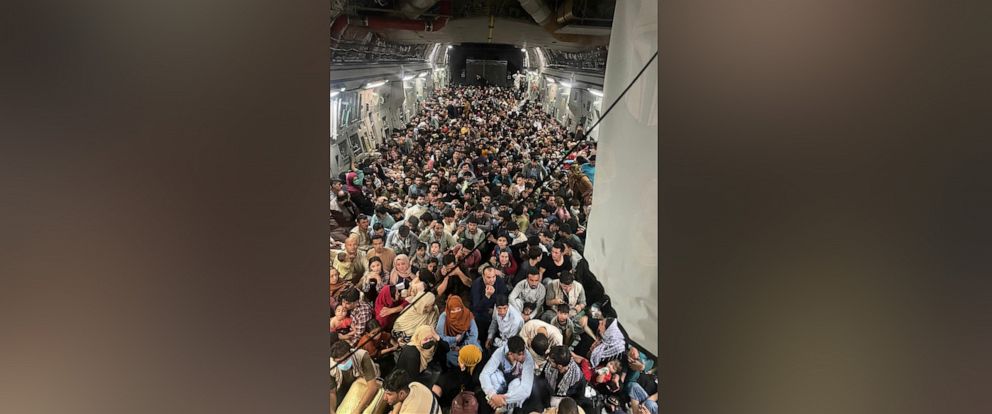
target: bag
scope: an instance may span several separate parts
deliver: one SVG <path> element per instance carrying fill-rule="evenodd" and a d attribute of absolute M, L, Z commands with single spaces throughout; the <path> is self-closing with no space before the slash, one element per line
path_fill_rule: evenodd
<path fill-rule="evenodd" d="M 478 414 L 478 402 L 474 393 L 467 391 L 462 391 L 453 399 L 449 414 Z"/>

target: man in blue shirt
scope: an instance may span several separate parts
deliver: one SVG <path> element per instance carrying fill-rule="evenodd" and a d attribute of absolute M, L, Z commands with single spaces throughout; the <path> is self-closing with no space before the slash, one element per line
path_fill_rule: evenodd
<path fill-rule="evenodd" d="M 533 411 L 543 411 L 541 398 L 531 398 L 534 380 L 534 362 L 532 356 L 527 352 L 524 340 L 519 336 L 513 336 L 503 345 L 496 349 L 480 374 L 480 383 L 482 389 L 477 397 L 479 401 L 479 414 L 514 412 L 529 413 Z"/>

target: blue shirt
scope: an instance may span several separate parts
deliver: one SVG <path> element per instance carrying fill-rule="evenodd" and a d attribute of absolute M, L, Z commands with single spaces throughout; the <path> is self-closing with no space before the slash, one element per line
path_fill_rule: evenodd
<path fill-rule="evenodd" d="M 480 378 L 481 387 L 487 396 L 499 394 L 505 394 L 506 402 L 509 407 L 518 407 L 530 396 L 534 379 L 535 363 L 529 352 L 524 352 L 525 358 L 520 369 L 519 376 L 515 377 L 520 381 L 511 385 L 512 380 L 507 378 L 510 373 L 514 371 L 514 367 L 506 357 L 508 346 L 504 344 L 496 349 L 481 373 Z"/>

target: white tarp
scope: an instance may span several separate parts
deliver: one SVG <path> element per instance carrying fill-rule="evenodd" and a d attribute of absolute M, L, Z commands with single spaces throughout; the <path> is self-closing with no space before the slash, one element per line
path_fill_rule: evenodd
<path fill-rule="evenodd" d="M 624 328 L 632 339 L 652 353 L 658 353 L 658 262 L 657 233 L 658 198 L 657 187 L 658 161 L 658 57 L 599 126 L 597 160 L 592 211 L 589 220 L 585 254 L 591 269 L 603 284 Z M 657 2 L 653 0 L 617 1 L 612 29 L 604 88 L 603 111 L 613 102 L 657 49 Z"/>

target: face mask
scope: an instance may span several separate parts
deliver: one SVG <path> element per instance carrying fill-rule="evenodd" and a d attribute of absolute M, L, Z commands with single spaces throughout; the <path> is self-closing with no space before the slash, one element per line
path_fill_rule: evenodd
<path fill-rule="evenodd" d="M 428 350 L 432 349 L 435 345 L 436 343 L 437 342 L 432 340 L 423 344 L 422 347 L 423 349 Z"/>
<path fill-rule="evenodd" d="M 347 371 L 351 369 L 353 365 L 353 361 L 350 357 L 347 361 L 343 362 L 338 365 L 338 369 L 342 371 Z"/>

